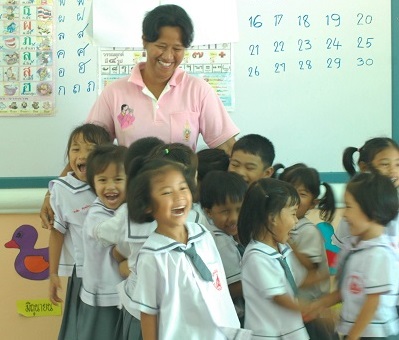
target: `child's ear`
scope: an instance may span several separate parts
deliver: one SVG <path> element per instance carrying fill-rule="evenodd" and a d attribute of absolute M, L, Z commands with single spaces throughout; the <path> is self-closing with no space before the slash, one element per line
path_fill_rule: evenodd
<path fill-rule="evenodd" d="M 207 208 L 202 209 L 204 210 L 208 217 L 212 218 L 211 209 Z"/>
<path fill-rule="evenodd" d="M 274 214 L 270 214 L 268 217 L 268 226 L 270 226 L 274 227 L 276 223 L 276 215 Z"/>
<path fill-rule="evenodd" d="M 360 161 L 358 164 L 360 171 L 364 173 L 365 172 L 369 171 L 369 169 L 367 165 L 364 161 Z"/>
<path fill-rule="evenodd" d="M 272 176 L 274 172 L 274 168 L 271 166 L 267 168 L 264 171 L 264 176 L 265 178 L 269 178 L 272 177 Z"/>
<path fill-rule="evenodd" d="M 312 202 L 312 203 L 309 208 L 310 209 L 308 210 L 313 209 L 320 203 L 320 199 L 314 199 Z"/>

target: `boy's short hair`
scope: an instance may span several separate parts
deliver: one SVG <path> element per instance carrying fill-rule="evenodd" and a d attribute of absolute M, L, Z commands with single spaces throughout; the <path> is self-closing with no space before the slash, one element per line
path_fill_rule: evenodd
<path fill-rule="evenodd" d="M 235 173 L 218 170 L 214 170 L 209 172 L 203 179 L 200 189 L 200 204 L 203 209 L 211 209 L 215 205 L 219 205 L 226 204 L 228 198 L 232 203 L 235 203 L 243 201 L 248 186 L 244 179 L 239 175 Z"/>
<path fill-rule="evenodd" d="M 275 156 L 275 150 L 273 145 L 270 140 L 265 137 L 258 134 L 249 134 L 244 136 L 237 140 L 233 146 L 232 151 L 232 155 L 237 151 L 243 151 L 243 152 L 259 156 L 266 168 L 272 166 Z"/>

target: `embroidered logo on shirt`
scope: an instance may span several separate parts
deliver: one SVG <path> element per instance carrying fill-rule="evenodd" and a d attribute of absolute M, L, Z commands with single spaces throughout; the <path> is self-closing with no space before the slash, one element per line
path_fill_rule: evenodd
<path fill-rule="evenodd" d="M 121 111 L 118 115 L 117 117 L 119 122 L 122 129 L 125 129 L 132 125 L 135 120 L 135 116 L 133 114 L 133 109 L 130 108 L 129 105 L 125 104 L 122 104 L 121 107 Z"/>
<path fill-rule="evenodd" d="M 184 141 L 188 142 L 190 138 L 191 134 L 191 129 L 189 124 L 187 120 L 185 124 L 185 126 L 183 132 L 183 137 Z"/>
<path fill-rule="evenodd" d="M 349 289 L 352 294 L 360 294 L 362 291 L 362 287 L 361 280 L 358 276 L 354 275 L 352 275 L 349 279 Z"/>
<path fill-rule="evenodd" d="M 212 274 L 213 279 L 213 283 L 214 287 L 218 290 L 222 290 L 222 286 L 218 275 L 218 271 L 219 270 L 215 269 Z"/>

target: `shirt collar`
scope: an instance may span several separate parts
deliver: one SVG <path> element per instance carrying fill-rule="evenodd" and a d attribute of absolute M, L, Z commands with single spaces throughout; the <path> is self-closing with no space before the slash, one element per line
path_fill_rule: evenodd
<path fill-rule="evenodd" d="M 141 71 L 145 66 L 145 62 L 141 62 L 135 66 L 132 70 L 130 77 L 128 78 L 128 82 L 131 82 L 135 84 L 144 88 L 147 86 L 144 83 L 142 78 Z M 182 81 L 185 74 L 185 71 L 179 67 L 175 70 L 175 71 L 172 76 L 169 80 L 168 83 L 169 85 L 174 87 L 176 86 Z"/>
<path fill-rule="evenodd" d="M 207 232 L 205 228 L 197 223 L 187 222 L 186 226 L 188 233 L 188 241 L 186 245 L 168 237 L 164 235 L 155 232 L 151 234 L 141 249 L 142 252 L 153 253 L 163 253 L 168 252 L 176 248 L 180 248 L 185 249 L 190 247 L 190 244 L 198 241 L 204 237 Z"/>
<path fill-rule="evenodd" d="M 251 245 L 250 249 L 252 250 L 259 251 L 273 258 L 285 257 L 289 256 L 288 255 L 292 250 L 288 244 L 282 244 L 278 243 L 279 252 L 274 249 L 274 248 L 268 245 L 258 241 L 252 240 L 249 245 Z"/>

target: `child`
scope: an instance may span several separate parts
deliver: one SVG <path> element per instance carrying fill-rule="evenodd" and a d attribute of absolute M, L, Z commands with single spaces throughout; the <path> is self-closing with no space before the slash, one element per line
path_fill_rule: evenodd
<path fill-rule="evenodd" d="M 399 146 L 395 141 L 389 138 L 381 137 L 369 139 L 360 149 L 353 147 L 346 148 L 343 155 L 343 165 L 349 175 L 353 176 L 356 172 L 354 165 L 353 157 L 355 152 L 359 152 L 358 166 L 361 172 L 377 172 L 391 179 L 392 182 L 397 189 L 399 188 Z M 397 217 L 390 222 L 384 232 L 391 238 L 392 245 L 399 249 L 399 218 Z M 345 220 L 342 220 L 338 227 L 337 231 L 333 237 L 333 242 L 336 246 L 341 247 L 344 238 L 350 236 L 349 227 Z"/>
<path fill-rule="evenodd" d="M 389 238 L 384 233 L 384 226 L 396 216 L 399 208 L 397 193 L 391 181 L 385 176 L 379 174 L 363 173 L 354 177 L 347 186 L 345 193 L 345 208 L 344 216 L 347 221 L 352 236 L 343 243 L 339 259 L 337 276 L 338 280 L 338 289 L 313 304 L 313 313 L 343 301 L 338 331 L 349 340 L 358 339 L 398 339 L 399 329 L 399 322 L 396 310 L 396 294 L 398 290 L 398 254 L 390 244 Z"/>
<path fill-rule="evenodd" d="M 243 177 L 245 181 L 249 184 L 261 178 L 272 177 L 274 170 L 272 166 L 275 156 L 274 146 L 267 138 L 256 134 L 250 134 L 242 137 L 234 144 L 231 155 L 228 171 L 237 173 Z"/>
<path fill-rule="evenodd" d="M 243 258 L 241 278 L 245 302 L 245 328 L 253 331 L 253 339 L 280 339 L 301 340 L 310 339 L 302 320 L 300 306 L 295 298 L 298 283 L 303 279 L 298 275 L 294 278 L 292 268 L 299 265 L 293 253 L 287 244 L 290 232 L 298 221 L 296 214 L 300 200 L 295 188 L 285 182 L 270 178 L 265 178 L 254 182 L 249 188 L 243 202 L 238 221 L 238 232 L 240 240 L 246 248 Z"/>
<path fill-rule="evenodd" d="M 82 301 L 80 305 L 78 325 L 79 339 L 102 339 L 106 340 L 119 338 L 117 326 L 120 314 L 118 293 L 116 287 L 122 280 L 119 271 L 118 262 L 124 259 L 112 246 L 105 247 L 92 236 L 94 227 L 106 220 L 110 219 L 125 200 L 126 175 L 124 169 L 124 161 L 127 147 L 112 145 L 97 146 L 87 159 L 87 181 L 98 196 L 89 209 L 83 228 L 83 236 L 84 254 L 82 286 L 80 290 L 80 297 Z"/>
<path fill-rule="evenodd" d="M 238 240 L 237 222 L 242 203 L 247 189 L 247 185 L 243 178 L 237 174 L 224 171 L 210 171 L 203 180 L 200 192 L 200 200 L 201 206 L 213 222 L 210 227 L 210 231 L 213 233 L 214 239 L 222 260 L 230 293 L 236 309 L 237 314 L 243 327 L 244 313 L 244 305 L 241 280 L 241 259 L 244 252 L 244 248 Z"/>
<path fill-rule="evenodd" d="M 280 176 L 279 179 L 289 183 L 294 186 L 300 198 L 299 206 L 296 215 L 299 221 L 290 234 L 290 243 L 301 256 L 305 256 L 316 270 L 327 278 L 314 286 L 298 289 L 298 297 L 310 302 L 330 292 L 329 270 L 324 240 L 320 232 L 314 224 L 305 217 L 308 211 L 318 206 L 320 210 L 320 218 L 325 221 L 331 222 L 333 218 L 335 210 L 335 204 L 334 195 L 330 186 L 326 183 L 321 183 L 317 169 L 307 167 L 305 164 L 299 163 L 285 169 Z M 323 320 L 316 320 L 305 323 L 305 325 L 311 340 L 337 338 L 334 334 L 334 329 L 333 324 L 328 325 L 327 321 L 321 322 Z M 325 187 L 325 193 L 319 200 L 321 184 Z"/>
<path fill-rule="evenodd" d="M 210 233 L 201 225 L 186 221 L 192 203 L 191 182 L 181 165 L 162 159 L 155 159 L 145 164 L 138 164 L 139 172 L 128 184 L 128 210 L 130 219 L 137 223 L 149 222 L 155 219 L 157 225 L 154 233 L 150 234 L 140 251 L 137 262 L 137 282 L 132 300 L 141 314 L 141 326 L 144 339 L 227 339 L 225 332 L 234 329 L 234 337 L 239 331 L 239 323 L 230 297 L 220 256 Z"/>
<path fill-rule="evenodd" d="M 138 253 L 146 239 L 156 229 L 156 222 L 151 222 L 138 224 L 128 219 L 126 205 L 124 204 L 113 218 L 99 225 L 96 229 L 97 237 L 105 244 L 113 244 L 111 242 L 115 242 L 118 250 L 129 248 L 128 252 L 124 252 L 124 256 L 128 257 L 127 267 L 123 268 L 123 272 L 127 279 L 118 285 L 121 302 L 123 306 L 123 339 L 133 340 L 142 338 L 140 328 L 140 313 L 133 308 L 132 298 L 136 282 L 135 267 Z M 153 144 L 154 140 L 146 139 L 136 141 L 129 148 L 125 163 L 126 165 L 149 157 L 153 159 L 163 158 L 179 162 L 183 165 L 192 182 L 194 183 L 197 167 L 197 158 L 195 154 L 188 146 L 178 143 L 174 143 L 166 144 L 162 142 Z M 189 213 L 188 220 L 194 222 L 206 224 L 206 217 L 192 209 Z M 122 231 L 122 237 L 120 232 L 106 232 L 106 230 L 114 230 L 118 224 L 117 230 Z M 129 177 L 131 178 L 135 175 L 134 170 Z M 150 143 L 152 146 L 149 150 Z"/>
<path fill-rule="evenodd" d="M 77 339 L 77 316 L 80 300 L 78 296 L 81 284 L 83 256 L 82 228 L 88 209 L 95 199 L 95 194 L 86 182 L 86 163 L 89 153 L 98 145 L 112 142 L 109 133 L 103 128 L 93 124 L 83 124 L 72 131 L 67 144 L 67 150 L 69 165 L 72 170 L 66 176 L 50 181 L 49 188 L 51 205 L 55 214 L 54 221 L 54 227 L 50 233 L 49 245 L 50 267 L 50 274 L 49 293 L 51 302 L 57 304 L 63 300 L 57 295 L 62 286 L 58 275 L 69 277 L 63 318 L 59 335 L 59 339 Z"/>

